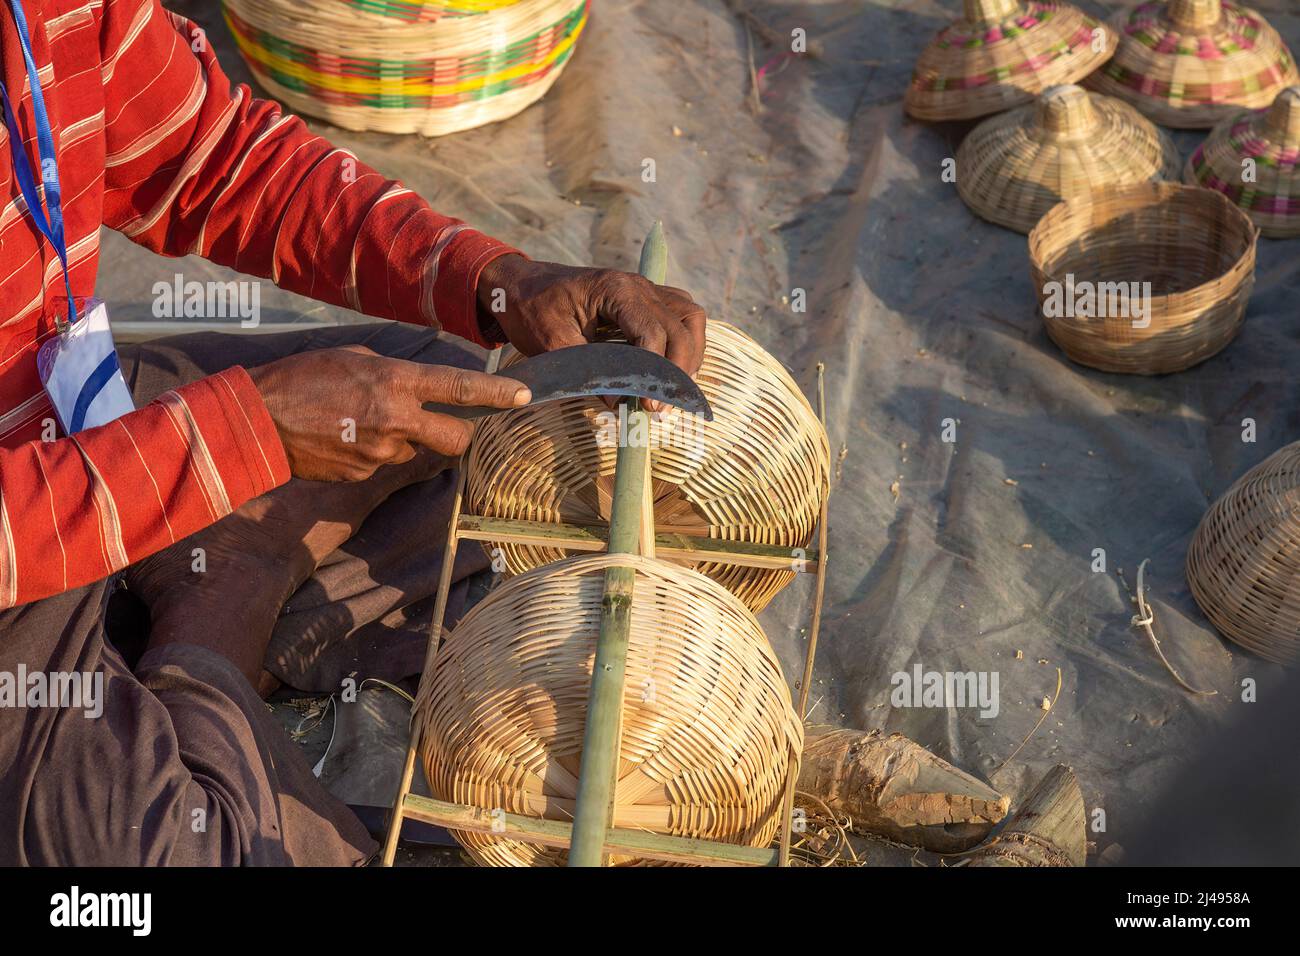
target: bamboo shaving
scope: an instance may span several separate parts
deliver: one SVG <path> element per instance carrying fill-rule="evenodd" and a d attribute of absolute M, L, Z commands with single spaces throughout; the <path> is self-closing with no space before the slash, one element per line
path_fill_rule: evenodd
<path fill-rule="evenodd" d="M 1165 655 L 1154 630 L 1154 612 L 1145 599 L 1144 572 L 1150 559 L 1143 559 L 1137 571 L 1136 594 L 1134 595 L 1139 613 L 1131 618 L 1131 625 L 1144 629 L 1160 661 L 1179 686 L 1191 693 L 1201 696 L 1217 696 L 1217 690 L 1204 690 L 1196 688 L 1184 680 Z"/>
<path fill-rule="evenodd" d="M 990 774 L 990 779 L 1002 770 L 1023 748 L 1038 730 L 1054 708 L 1059 698 L 1062 685 L 1062 670 L 1057 666 L 1057 678 L 1056 687 L 1051 700 L 1050 706 L 1046 708 L 1034 727 L 1015 750 Z"/>

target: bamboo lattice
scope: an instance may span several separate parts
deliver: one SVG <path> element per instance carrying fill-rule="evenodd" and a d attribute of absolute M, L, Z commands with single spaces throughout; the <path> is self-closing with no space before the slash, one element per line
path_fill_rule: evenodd
<path fill-rule="evenodd" d="M 1186 574 L 1193 596 L 1204 613 L 1225 637 L 1269 660 L 1290 665 L 1300 658 L 1300 443 L 1294 443 L 1279 450 L 1241 477 L 1211 506 L 1198 527 L 1187 555 Z"/>
<path fill-rule="evenodd" d="M 1178 178 L 1182 163 L 1172 141 L 1131 106 L 1116 99 L 1088 93 L 1074 84 L 1050 88 L 1035 103 L 986 120 L 965 138 L 957 153 L 957 186 L 960 196 L 975 213 L 992 222 L 1027 234 L 1058 201 L 1089 196 L 1095 189 Z"/>
<path fill-rule="evenodd" d="M 937 121 L 973 119 L 1025 104 L 1052 86 L 1080 81 L 1104 63 L 1114 52 L 1116 41 L 1109 27 L 1067 3 L 1051 0 L 963 0 L 963 18 L 940 31 L 918 58 L 904 101 L 906 111 L 918 120 Z"/>
<path fill-rule="evenodd" d="M 1291 238 L 1300 236 L 1300 86 L 1293 86 L 1283 91 L 1269 108 L 1261 111 L 1241 113 L 1223 122 L 1190 157 L 1185 169 L 1185 181 L 1221 192 L 1243 209 L 1265 236 L 1272 238 Z"/>
<path fill-rule="evenodd" d="M 617 564 L 635 568 L 635 610 L 631 620 L 613 826 L 760 847 L 769 845 L 778 826 L 790 755 L 802 751 L 802 728 L 775 655 L 753 614 L 724 588 L 701 574 L 654 559 L 628 555 L 574 557 L 507 580 L 470 611 L 439 650 L 433 673 L 425 675 L 414 713 L 426 776 L 436 798 L 531 817 L 570 821 L 574 811 L 593 658 L 600 623 L 605 568 Z M 492 834 L 455 832 L 475 861 L 485 865 L 563 865 L 567 852 Z M 645 861 L 616 854 L 610 864 L 627 865 Z"/>
<path fill-rule="evenodd" d="M 563 70 L 586 23 L 590 0 L 516 0 L 512 2 L 426 3 L 391 0 L 224 0 L 226 21 L 245 60 L 263 87 L 290 107 L 349 129 L 437 136 L 508 118 L 542 97 Z"/>
<path fill-rule="evenodd" d="M 798 387 L 776 360 L 735 327 L 716 321 L 709 323 L 703 364 L 695 379 L 714 409 L 714 422 L 670 412 L 653 423 L 649 434 L 656 530 L 663 532 L 790 547 L 792 568 L 810 544 L 829 485 L 830 455 L 826 432 Z M 616 456 L 618 418 L 598 398 L 565 400 L 501 413 L 480 423 L 467 462 L 466 510 L 483 516 L 575 525 L 600 525 L 608 521 Z M 757 614 L 795 575 L 795 571 L 700 562 L 691 565 L 726 586 Z M 563 549 L 490 541 L 484 546 L 504 563 L 497 568 L 509 575 L 565 557 Z M 508 376 L 509 359 L 501 367 Z"/>
<path fill-rule="evenodd" d="M 1087 82 L 1092 89 L 1127 100 L 1157 123 L 1174 128 L 1210 128 L 1243 108 L 1257 109 L 1269 105 L 1281 90 L 1300 81 L 1293 56 L 1275 29 L 1254 9 L 1226 0 L 1152 0 L 1116 14 L 1111 23 L 1121 37 L 1115 56 Z"/>

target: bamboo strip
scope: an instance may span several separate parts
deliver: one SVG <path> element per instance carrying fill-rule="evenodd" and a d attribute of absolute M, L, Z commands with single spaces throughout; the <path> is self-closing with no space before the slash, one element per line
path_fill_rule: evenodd
<path fill-rule="evenodd" d="M 542 846 L 564 849 L 570 845 L 573 827 L 569 823 L 513 814 L 490 812 L 478 807 L 446 802 L 411 794 L 406 799 L 404 809 L 407 817 L 461 832 L 502 836 Z M 774 866 L 778 852 L 772 848 L 742 846 L 611 827 L 606 831 L 603 852 L 632 854 L 645 859 L 677 864 L 756 866 Z"/>
<path fill-rule="evenodd" d="M 441 639 L 452 575 L 459 543 L 457 527 L 466 485 L 467 472 L 462 459 L 458 467 L 457 484 L 452 503 L 434 607 L 421 678 L 421 687 L 433 672 Z M 380 863 L 385 867 L 393 865 L 403 817 L 403 808 L 413 780 L 415 757 L 420 745 L 420 726 L 412 719 L 408 746 L 396 796 L 391 810 Z M 500 351 L 489 352 L 484 371 L 495 372 L 500 359 Z"/>
<path fill-rule="evenodd" d="M 813 676 L 824 600 L 826 576 L 825 559 L 818 563 L 812 616 L 799 691 L 797 714 L 801 721 L 807 719 L 810 687 Z M 779 865 L 786 868 L 789 864 L 793 807 L 801 759 L 801 752 L 791 752 L 782 816 Z M 818 555 L 826 555 L 828 544 L 828 515 L 829 489 L 820 502 L 818 525 Z M 826 424 L 825 383 L 825 364 L 819 362 L 817 366 L 817 389 L 818 417 L 824 431 Z"/>
<path fill-rule="evenodd" d="M 793 567 L 800 573 L 815 573 L 818 569 L 820 551 L 815 548 L 803 549 L 799 557 L 791 549 L 779 546 L 717 540 L 710 538 L 661 532 L 654 536 L 655 556 L 681 563 L 708 562 L 714 564 L 786 571 Z M 608 526 L 593 525 L 581 526 L 463 515 L 459 520 L 459 532 L 462 539 L 528 546 L 551 547 L 578 552 L 605 552 Z"/>

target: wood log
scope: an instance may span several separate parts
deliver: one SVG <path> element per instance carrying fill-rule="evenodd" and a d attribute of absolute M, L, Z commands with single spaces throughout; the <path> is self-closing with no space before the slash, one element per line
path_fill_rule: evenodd
<path fill-rule="evenodd" d="M 805 729 L 805 740 L 797 788 L 824 801 L 831 810 L 848 815 L 856 831 L 878 835 L 895 841 L 943 853 L 959 852 L 976 845 L 1006 816 L 1010 801 L 984 782 L 956 768 L 900 734 L 883 735 L 880 731 L 845 730 L 814 724 Z"/>
<path fill-rule="evenodd" d="M 1086 823 L 1083 797 L 1077 781 L 1068 767 L 1058 765 L 1040 781 L 999 835 L 971 856 L 969 866 L 1070 867 L 1084 866 L 1086 860 Z"/>

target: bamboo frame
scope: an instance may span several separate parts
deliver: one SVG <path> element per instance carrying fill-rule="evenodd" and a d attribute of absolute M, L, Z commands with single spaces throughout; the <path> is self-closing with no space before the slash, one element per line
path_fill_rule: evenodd
<path fill-rule="evenodd" d="M 814 406 L 779 361 L 741 331 L 718 319 L 709 323 L 697 382 L 714 409 L 713 421 L 675 414 L 653 416 L 648 433 L 657 531 L 778 547 L 779 563 L 754 562 L 749 566 L 723 566 L 705 559 L 680 561 L 665 553 L 659 557 L 699 571 L 721 584 L 756 614 L 796 577 L 791 565 L 815 539 L 820 500 L 828 488 L 832 466 L 829 443 Z M 483 420 L 468 456 L 464 510 L 483 517 L 581 526 L 607 526 L 617 460 L 616 430 L 628 424 L 592 396 L 525 408 Z M 500 557 L 499 567 L 507 579 L 580 552 L 541 544 L 524 545 L 488 539 L 483 545 Z M 506 375 L 515 356 L 507 353 L 500 365 Z"/>
<path fill-rule="evenodd" d="M 619 746 L 628 621 L 632 612 L 634 574 L 630 568 L 607 568 L 605 588 L 573 824 L 512 814 L 492 813 L 483 808 L 430 799 L 410 792 L 420 740 L 420 724 L 413 723 L 405 761 L 389 820 L 381 857 L 382 866 L 393 865 L 402 821 L 409 818 L 462 831 L 508 833 L 512 838 L 545 846 L 570 848 L 570 866 L 602 865 L 606 855 L 615 851 L 668 862 L 737 866 L 788 866 L 794 789 L 798 771 L 797 753 L 789 760 L 780 827 L 780 848 L 757 848 L 610 827 L 610 814 Z M 792 567 L 788 548 L 671 534 L 648 534 L 653 528 L 647 449 L 623 442 L 618 453 L 613 510 L 609 528 L 555 525 L 461 514 L 467 473 L 462 466 L 456 488 L 422 680 L 433 673 L 442 631 L 455 556 L 461 539 L 532 544 L 559 544 L 576 550 L 686 557 L 705 555 L 715 563 L 752 567 Z M 824 598 L 827 537 L 827 503 L 824 497 L 819 513 L 819 548 L 794 567 L 817 576 L 800 696 L 800 720 L 806 707 Z M 656 223 L 643 249 L 641 273 L 662 282 L 667 259 L 660 226 Z M 818 364 L 818 415 L 825 426 L 824 366 Z M 489 359 L 489 371 L 494 371 L 499 351 Z"/>

